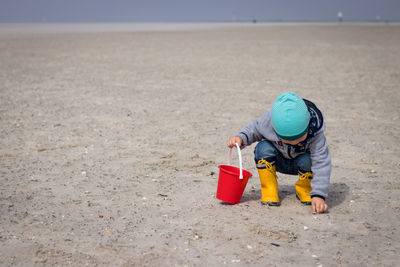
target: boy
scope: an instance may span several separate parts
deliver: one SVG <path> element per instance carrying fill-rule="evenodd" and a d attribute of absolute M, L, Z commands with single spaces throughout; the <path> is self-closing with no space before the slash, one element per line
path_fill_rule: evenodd
<path fill-rule="evenodd" d="M 293 92 L 287 92 L 278 96 L 273 105 L 271 111 L 265 113 L 261 118 L 248 125 L 235 136 L 230 138 L 228 142 L 228 147 L 234 147 L 236 142 L 242 148 L 260 140 L 254 150 L 255 160 L 261 184 L 261 203 L 279 207 L 280 204 L 276 171 L 287 174 L 299 175 L 299 180 L 295 183 L 296 195 L 302 204 L 312 205 L 312 213 L 324 213 L 329 209 L 324 200 L 327 196 L 331 169 L 331 160 L 324 132 L 325 126 L 322 112 L 310 101 L 301 98 Z"/>

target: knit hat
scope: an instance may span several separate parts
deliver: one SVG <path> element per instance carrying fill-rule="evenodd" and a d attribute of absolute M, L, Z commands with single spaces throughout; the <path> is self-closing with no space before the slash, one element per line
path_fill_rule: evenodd
<path fill-rule="evenodd" d="M 279 137 L 285 140 L 292 141 L 298 139 L 303 136 L 307 133 L 310 119 L 310 115 L 307 107 L 302 99 L 296 94 L 292 92 L 288 92 L 282 94 L 278 96 L 273 105 L 271 110 L 272 124 L 275 131 Z"/>

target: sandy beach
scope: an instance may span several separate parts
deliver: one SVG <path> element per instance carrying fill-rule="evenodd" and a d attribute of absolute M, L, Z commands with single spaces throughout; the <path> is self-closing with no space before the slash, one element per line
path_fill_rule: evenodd
<path fill-rule="evenodd" d="M 43 30 L 39 24 L 26 31 L 0 24 L 0 266 L 337 266 L 396 266 L 400 260 L 400 87 L 400 25 L 303 24 L 297 25 L 236 24 L 231 26 L 148 28 L 101 31 Z M 268 207 L 260 204 L 260 184 L 253 158 L 254 144 L 242 150 L 244 168 L 252 173 L 240 204 L 229 205 L 215 199 L 220 164 L 227 164 L 227 139 L 270 108 L 275 98 L 284 91 L 293 91 L 317 104 L 325 112 L 326 133 L 332 158 L 332 175 L 328 198 L 329 214 L 312 215 L 310 206 L 301 205 L 296 198 L 294 187 L 297 177 L 278 174 L 281 207 Z M 238 166 L 236 151 L 233 151 L 232 163 Z"/>

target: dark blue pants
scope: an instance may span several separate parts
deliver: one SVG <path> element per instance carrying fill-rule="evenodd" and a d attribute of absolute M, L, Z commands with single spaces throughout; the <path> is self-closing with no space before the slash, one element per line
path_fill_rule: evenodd
<path fill-rule="evenodd" d="M 300 155 L 293 159 L 284 158 L 282 154 L 276 149 L 270 141 L 264 140 L 258 143 L 255 148 L 254 152 L 255 160 L 257 167 L 261 169 L 265 168 L 265 164 L 258 164 L 259 160 L 263 159 L 273 165 L 276 165 L 276 171 L 281 173 L 293 175 L 302 174 L 306 172 L 311 172 L 311 162 L 310 155 L 308 152 Z"/>

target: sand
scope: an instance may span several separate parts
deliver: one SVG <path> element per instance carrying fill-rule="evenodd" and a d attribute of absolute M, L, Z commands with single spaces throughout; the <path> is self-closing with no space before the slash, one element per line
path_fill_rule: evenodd
<path fill-rule="evenodd" d="M 400 25 L 242 25 L 231 27 L 159 29 L 135 31 L 83 32 L 9 31 L 2 29 L 0 37 L 0 265 L 37 266 L 78 266 L 87 265 L 108 266 L 361 266 L 392 266 L 399 263 L 400 235 L 400 134 Z M 278 94 L 291 90 L 315 102 L 324 112 L 333 167 L 328 199 L 329 214 L 313 215 L 309 206 L 303 206 L 296 200 L 294 190 L 295 176 L 279 175 L 281 207 L 261 206 L 259 180 L 253 160 L 253 145 L 242 150 L 244 168 L 252 173 L 240 204 L 228 206 L 215 198 L 219 171 L 217 166 L 227 162 L 227 139 L 268 110 Z M 232 161 L 237 167 L 237 156 L 234 150 Z"/>

